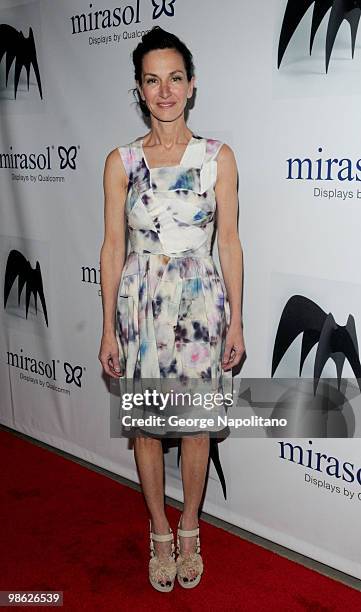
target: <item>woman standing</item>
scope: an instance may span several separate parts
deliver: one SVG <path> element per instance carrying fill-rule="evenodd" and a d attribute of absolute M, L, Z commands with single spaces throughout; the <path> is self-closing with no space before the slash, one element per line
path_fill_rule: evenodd
<path fill-rule="evenodd" d="M 103 308 L 103 333 L 99 357 L 105 371 L 111 377 L 130 380 L 208 381 L 212 384 L 224 376 L 232 376 L 232 368 L 239 363 L 245 351 L 241 313 L 243 255 L 237 229 L 237 167 L 232 149 L 219 141 L 194 135 L 185 123 L 185 108 L 192 95 L 195 81 L 192 54 L 178 37 L 156 26 L 144 36 L 133 53 L 137 97 L 144 114 L 150 117 L 150 130 L 148 134 L 110 152 L 106 159 L 104 171 L 105 210 L 105 236 L 100 255 Z M 156 590 L 171 591 L 176 574 L 180 586 L 190 589 L 199 583 L 203 570 L 199 536 L 198 513 L 204 486 L 209 453 L 209 432 L 181 436 L 181 470 L 185 505 L 178 525 L 176 550 L 164 507 L 163 454 L 159 431 L 142 429 L 135 434 L 134 451 L 142 488 L 150 516 L 150 535 L 151 557 L 149 564 L 149 580 Z M 210 253 L 212 233 L 216 217 L 218 232 L 218 249 L 225 285 L 219 276 Z M 126 258 L 125 225 L 127 219 L 131 250 Z"/>

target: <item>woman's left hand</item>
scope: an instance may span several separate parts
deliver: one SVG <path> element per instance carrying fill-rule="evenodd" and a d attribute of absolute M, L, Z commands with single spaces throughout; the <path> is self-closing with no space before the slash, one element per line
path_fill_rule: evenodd
<path fill-rule="evenodd" d="M 227 332 L 224 352 L 222 362 L 222 366 L 224 370 L 228 370 L 236 366 L 240 362 L 243 355 L 245 351 L 245 346 L 244 342 L 243 331 L 240 322 L 236 325 L 230 324 Z"/>

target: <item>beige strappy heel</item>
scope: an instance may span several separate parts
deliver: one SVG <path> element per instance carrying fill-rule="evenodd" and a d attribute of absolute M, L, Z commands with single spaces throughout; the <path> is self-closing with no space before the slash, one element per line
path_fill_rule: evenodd
<path fill-rule="evenodd" d="M 188 589 L 193 588 L 199 584 L 203 571 L 203 561 L 200 552 L 200 547 L 199 526 L 192 530 L 184 530 L 180 528 L 181 521 L 182 517 L 180 517 L 178 525 L 177 536 L 177 550 L 176 548 L 177 556 L 176 562 L 177 572 L 177 580 L 181 586 Z M 195 552 L 189 552 L 182 554 L 180 550 L 180 542 L 179 537 L 190 537 L 197 536 Z M 189 573 L 192 569 L 197 575 L 193 578 L 189 578 Z"/>
<path fill-rule="evenodd" d="M 175 554 L 174 539 L 172 530 L 169 526 L 169 534 L 161 535 L 153 533 L 151 527 L 151 519 L 149 519 L 150 533 L 150 553 L 151 557 L 149 563 L 149 578 L 150 582 L 155 589 L 161 592 L 169 592 L 173 589 L 176 572 Z M 163 542 L 172 541 L 171 550 L 171 554 L 166 558 L 161 558 L 155 555 L 154 541 L 159 542 Z M 163 586 L 162 582 L 165 583 Z"/>

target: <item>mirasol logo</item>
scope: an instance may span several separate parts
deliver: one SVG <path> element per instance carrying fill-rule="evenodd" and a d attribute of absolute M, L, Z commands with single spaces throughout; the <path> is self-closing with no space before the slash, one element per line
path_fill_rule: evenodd
<path fill-rule="evenodd" d="M 53 145 L 45 147 L 44 152 L 36 153 L 14 152 L 12 146 L 9 146 L 9 153 L 0 153 L 0 169 L 33 170 L 33 169 L 42 170 L 52 170 L 55 164 L 56 169 L 63 170 L 67 169 L 76 170 L 76 164 L 78 151 L 80 147 L 75 145 L 67 147 L 60 145 L 56 146 Z M 55 150 L 55 160 L 53 160 L 53 154 Z"/>
<path fill-rule="evenodd" d="M 77 34 L 115 27 L 129 26 L 133 24 L 137 24 L 142 21 L 140 12 L 141 0 L 134 0 L 127 5 L 120 6 L 110 9 L 101 9 L 95 10 L 92 3 L 89 4 L 89 12 L 74 15 L 70 17 L 72 28 L 72 34 Z M 155 20 L 164 15 L 170 17 L 174 17 L 174 6 L 175 0 L 148 0 L 149 5 L 151 4 L 153 8 L 152 19 Z"/>
<path fill-rule="evenodd" d="M 57 381 L 56 368 L 60 361 L 53 359 L 49 362 L 45 362 L 42 360 L 23 354 L 23 349 L 21 348 L 19 352 L 11 351 L 7 351 L 7 365 L 29 373 L 29 377 L 21 373 L 21 378 L 26 380 L 35 384 L 39 384 L 53 388 L 52 383 L 48 382 L 49 381 Z M 65 360 L 63 363 L 63 367 L 65 378 L 65 383 L 70 384 L 74 383 L 76 386 L 81 387 L 81 379 L 86 368 L 79 365 L 74 366 Z M 42 380 L 32 377 L 33 374 L 46 377 L 48 379 L 46 385 L 42 384 Z"/>
<path fill-rule="evenodd" d="M 309 448 L 305 449 L 299 444 L 293 444 L 289 442 L 282 441 L 278 442 L 280 449 L 280 458 L 301 465 L 306 468 L 313 470 L 320 473 L 324 473 L 328 476 L 336 478 L 348 483 L 356 483 L 361 486 L 361 467 L 356 467 L 353 463 L 341 460 L 334 456 L 329 456 L 325 453 L 317 452 L 312 448 L 313 441 L 308 439 Z M 359 493 L 359 498 L 361 501 L 361 493 Z"/>
<path fill-rule="evenodd" d="M 95 267 L 85 266 L 81 266 L 81 282 L 98 286 L 98 295 L 101 296 L 100 277 L 100 265 L 97 270 Z"/>
<path fill-rule="evenodd" d="M 361 181 L 361 159 L 354 160 L 350 158 L 334 158 L 332 157 L 325 159 L 320 155 L 317 159 L 293 157 L 286 159 L 288 171 L 286 178 L 292 180 L 327 181 L 331 181 L 335 180 L 342 181 Z M 323 152 L 322 147 L 318 147 L 318 154 Z"/>

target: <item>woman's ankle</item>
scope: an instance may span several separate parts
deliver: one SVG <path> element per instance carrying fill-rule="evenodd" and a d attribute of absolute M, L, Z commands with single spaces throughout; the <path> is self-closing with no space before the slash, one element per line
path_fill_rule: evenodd
<path fill-rule="evenodd" d="M 198 527 L 198 512 L 183 512 L 181 516 L 181 529 L 188 530 L 194 529 Z"/>
<path fill-rule="evenodd" d="M 152 516 L 150 517 L 151 521 L 151 526 L 153 533 L 160 534 L 167 534 L 169 530 L 169 522 L 165 514 L 162 516 Z"/>

